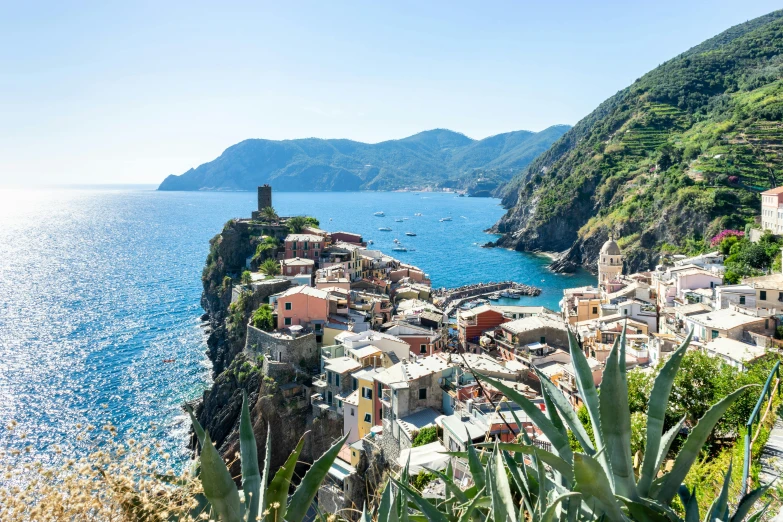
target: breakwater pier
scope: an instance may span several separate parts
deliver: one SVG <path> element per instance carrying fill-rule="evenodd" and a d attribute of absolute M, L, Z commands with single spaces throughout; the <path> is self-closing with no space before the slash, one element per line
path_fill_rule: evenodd
<path fill-rule="evenodd" d="M 473 284 L 451 289 L 443 288 L 433 291 L 433 303 L 437 306 L 445 311 L 447 315 L 451 315 L 455 309 L 465 302 L 474 299 L 486 296 L 496 292 L 511 290 L 520 295 L 533 296 L 538 296 L 541 292 L 540 288 L 511 281 L 493 282 Z"/>

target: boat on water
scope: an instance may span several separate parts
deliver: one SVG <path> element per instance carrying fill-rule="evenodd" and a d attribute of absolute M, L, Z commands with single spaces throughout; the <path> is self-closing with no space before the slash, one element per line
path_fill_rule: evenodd
<path fill-rule="evenodd" d="M 423 215 L 422 213 L 416 213 L 413 215 L 419 217 Z"/>
<path fill-rule="evenodd" d="M 373 215 L 379 217 L 384 217 L 385 215 L 385 213 L 381 211 L 373 213 L 375 214 Z"/>
<path fill-rule="evenodd" d="M 500 296 L 506 298 L 511 298 L 513 299 L 520 298 L 522 294 L 514 290 L 505 290 L 500 292 Z"/>
<path fill-rule="evenodd" d="M 397 218 L 399 219 L 395 219 L 395 222 L 403 222 L 403 219 Z"/>
<path fill-rule="evenodd" d="M 368 245 L 370 245 L 374 244 L 374 241 L 372 240 L 368 240 Z"/>
<path fill-rule="evenodd" d="M 388 227 L 381 227 L 377 230 L 382 231 L 391 231 L 392 229 Z"/>
<path fill-rule="evenodd" d="M 405 235 L 408 236 L 413 237 L 417 235 L 416 233 L 410 232 L 406 232 Z"/>
<path fill-rule="evenodd" d="M 407 252 L 408 250 L 407 248 L 399 244 L 392 248 L 392 252 L 393 251 Z"/>
<path fill-rule="evenodd" d="M 404 221 L 410 219 L 407 217 L 403 217 L 402 220 Z"/>
<path fill-rule="evenodd" d="M 439 221 L 441 222 L 452 221 L 452 219 L 451 217 L 447 217 L 445 218 L 441 218 Z"/>
<path fill-rule="evenodd" d="M 399 243 L 399 241 L 396 237 L 395 239 L 393 239 L 394 244 L 395 243 Z"/>
<path fill-rule="evenodd" d="M 488 297 L 489 300 L 498 300 L 502 297 L 500 293 L 495 292 L 495 293 L 490 294 Z"/>

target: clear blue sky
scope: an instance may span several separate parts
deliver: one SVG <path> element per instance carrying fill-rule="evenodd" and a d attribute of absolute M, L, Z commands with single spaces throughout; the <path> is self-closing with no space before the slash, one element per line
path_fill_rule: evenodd
<path fill-rule="evenodd" d="M 635 2 L 503 2 L 450 1 L 438 2 L 321 1 L 228 3 L 228 7 L 212 2 L 7 2 L 0 6 L 0 185 L 39 183 L 157 183 L 170 173 L 178 174 L 218 156 L 227 147 L 246 138 L 340 137 L 372 142 L 403 137 L 429 128 L 444 127 L 478 138 L 517 129 L 539 130 L 558 123 L 574 124 L 605 99 L 653 67 L 729 27 L 774 10 L 777 2 L 722 0 Z"/>

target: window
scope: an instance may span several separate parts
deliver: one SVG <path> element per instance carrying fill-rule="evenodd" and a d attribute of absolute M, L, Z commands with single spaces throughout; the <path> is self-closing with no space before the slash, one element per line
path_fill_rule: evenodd
<path fill-rule="evenodd" d="M 308 257 L 308 254 L 305 250 L 303 253 L 303 257 L 306 258 Z"/>
<path fill-rule="evenodd" d="M 712 330 L 711 333 L 711 338 L 714 339 L 718 337 L 719 335 L 719 331 L 717 330 Z"/>
<path fill-rule="evenodd" d="M 427 388 L 420 388 L 418 394 L 419 400 L 425 400 L 427 397 Z"/>
<path fill-rule="evenodd" d="M 284 325 L 288 326 L 292 325 L 292 320 L 290 317 L 286 317 L 285 319 L 284 317 Z"/>
<path fill-rule="evenodd" d="M 365 423 L 371 423 L 372 421 L 371 414 L 369 413 L 365 413 L 364 420 Z"/>
<path fill-rule="evenodd" d="M 285 310 L 292 310 L 292 303 L 290 302 L 285 302 Z"/>
<path fill-rule="evenodd" d="M 759 293 L 759 298 L 762 300 L 766 300 L 767 296 L 766 295 L 766 291 L 762 290 Z"/>
<path fill-rule="evenodd" d="M 319 252 L 317 249 L 314 253 L 314 257 L 318 257 L 319 253 Z"/>
<path fill-rule="evenodd" d="M 303 247 L 304 250 L 307 250 L 308 248 L 308 242 L 305 241 Z"/>
<path fill-rule="evenodd" d="M 542 344 L 546 344 L 546 338 L 545 336 L 541 336 L 540 339 L 540 343 Z"/>
<path fill-rule="evenodd" d="M 624 309 L 623 311 L 623 315 L 628 315 L 628 309 Z"/>
<path fill-rule="evenodd" d="M 320 332 L 322 328 L 322 325 L 318 323 L 317 322 L 314 326 L 314 330 L 317 332 Z"/>
<path fill-rule="evenodd" d="M 378 382 L 377 387 L 377 393 L 380 398 L 382 394 L 382 386 L 380 382 Z"/>
<path fill-rule="evenodd" d="M 421 344 L 420 347 L 420 353 L 423 354 L 427 353 L 427 345 L 425 344 Z"/>
<path fill-rule="evenodd" d="M 337 404 L 338 408 L 342 408 L 343 407 L 343 403 L 341 399 L 340 401 L 338 398 Z"/>
<path fill-rule="evenodd" d="M 362 387 L 362 397 L 365 399 L 372 399 L 372 388 Z"/>
<path fill-rule="evenodd" d="M 355 408 L 350 408 L 350 414 L 351 416 L 355 416 L 354 409 Z"/>
<path fill-rule="evenodd" d="M 783 302 L 783 292 L 779 292 L 778 301 Z"/>
<path fill-rule="evenodd" d="M 352 390 L 357 390 L 358 386 L 358 381 L 356 378 L 352 378 Z"/>
<path fill-rule="evenodd" d="M 592 308 L 592 314 L 597 314 L 598 312 L 598 308 L 599 307 L 595 306 L 593 307 Z"/>
<path fill-rule="evenodd" d="M 744 305 L 746 304 L 746 300 L 745 296 L 740 296 L 739 300 L 739 304 Z"/>
<path fill-rule="evenodd" d="M 327 372 L 327 383 L 330 384 L 332 383 L 332 372 L 328 371 Z"/>
<path fill-rule="evenodd" d="M 331 391 L 327 391 L 327 403 L 332 406 L 332 402 L 333 396 Z"/>

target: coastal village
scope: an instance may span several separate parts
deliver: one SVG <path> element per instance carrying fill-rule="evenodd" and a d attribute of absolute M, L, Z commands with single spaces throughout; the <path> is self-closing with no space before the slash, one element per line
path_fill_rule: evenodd
<path fill-rule="evenodd" d="M 512 442 L 523 431 L 536 446 L 549 450 L 551 443 L 519 407 L 487 383 L 476 380 L 475 373 L 489 376 L 520 392 L 545 411 L 547 407 L 540 393 L 542 375 L 549 379 L 576 408 L 581 403 L 569 352 L 579 348 L 586 355 L 596 385 L 600 387 L 604 363 L 618 337 L 626 335 L 626 367 L 651 371 L 694 332 L 690 346 L 741 370 L 782 343 L 774 337 L 783 300 L 783 272 L 748 278 L 737 284 L 724 284 L 724 256 L 718 251 L 693 257 L 665 255 L 653 271 L 625 274 L 623 250 L 612 237 L 603 244 L 597 264 L 597 285 L 565 289 L 558 310 L 524 305 L 525 295 L 537 295 L 541 290 L 512 282 L 482 283 L 456 289 L 434 289 L 424 268 L 412 266 L 373 248 L 359 235 L 342 231 L 325 231 L 311 224 L 291 234 L 284 217 L 265 218 L 273 204 L 270 186 L 258 188 L 258 212 L 236 223 L 280 241 L 273 268 L 255 269 L 258 259 L 247 258 L 250 277 L 232 287 L 232 302 L 249 294 L 261 298 L 272 319 L 264 327 L 252 318 L 248 324 L 244 352 L 261 364 L 264 376 L 277 382 L 285 397 L 313 418 L 336 425 L 348 438 L 318 495 L 318 503 L 326 513 L 361 507 L 371 492 L 370 475 L 409 466 L 410 474 L 452 467 L 455 478 L 466 488 L 471 482 L 469 467 L 462 459 L 444 453 L 464 451 L 469 444 L 493 440 Z M 764 192 L 762 214 L 765 228 L 777 228 L 783 188 Z M 432 480 L 428 494 L 437 496 L 443 482 Z"/>

